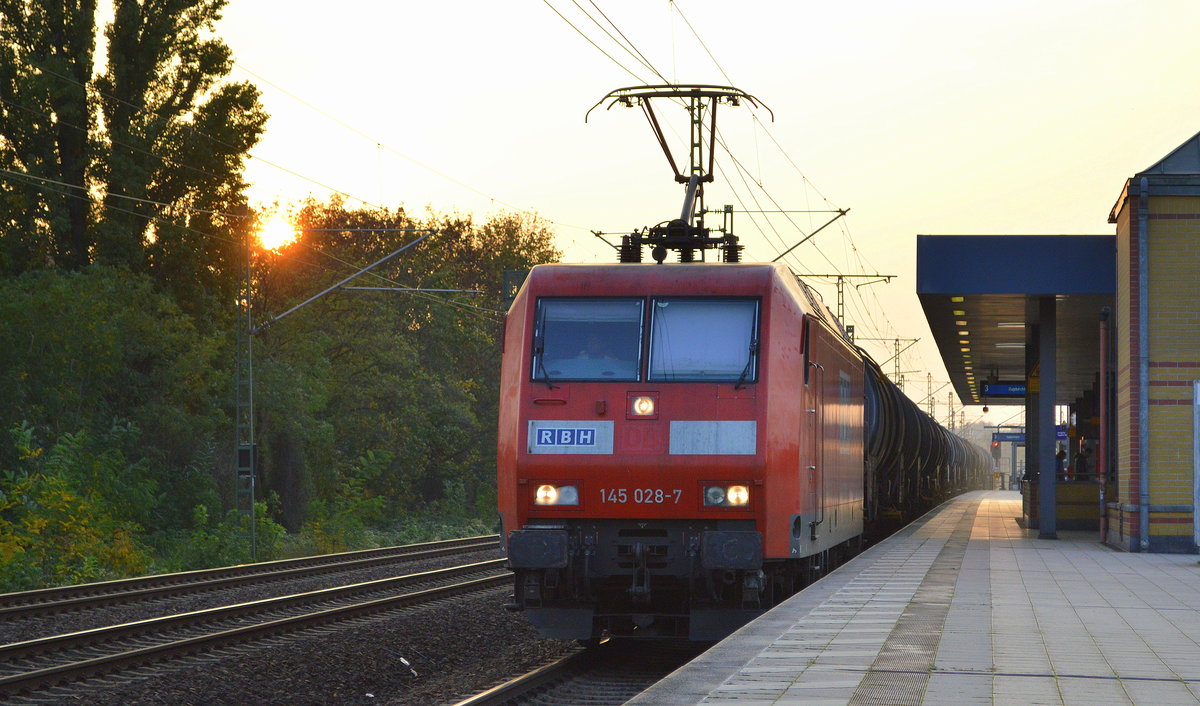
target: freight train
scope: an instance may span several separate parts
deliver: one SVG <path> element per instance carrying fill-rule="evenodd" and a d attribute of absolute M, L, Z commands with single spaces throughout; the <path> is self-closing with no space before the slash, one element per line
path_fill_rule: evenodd
<path fill-rule="evenodd" d="M 507 312 L 503 341 L 498 438 L 498 502 L 508 563 L 515 575 L 513 610 L 522 610 L 546 637 L 591 641 L 603 636 L 720 638 L 807 585 L 859 549 L 867 536 L 892 519 L 911 517 L 958 491 L 988 486 L 992 462 L 988 455 L 937 425 L 887 379 L 816 295 L 783 264 L 740 264 L 742 248 L 732 230 L 732 206 L 725 206 L 721 228 L 705 228 L 704 184 L 713 181 L 717 105 L 761 105 L 756 98 L 731 86 L 665 85 L 617 88 L 596 105 L 641 107 L 685 195 L 680 218 L 624 235 L 618 249 L 621 265 L 543 265 L 532 269 Z M 654 101 L 685 105 L 690 115 L 690 169 L 679 171 L 653 108 Z M 695 262 L 713 250 L 724 263 Z M 662 265 L 670 251 L 678 252 L 679 264 Z M 658 264 L 640 264 L 645 247 Z M 843 210 L 808 238 L 847 212 Z"/>
<path fill-rule="evenodd" d="M 686 263 L 673 264 L 543 265 L 532 269 L 507 314 L 503 342 L 498 449 L 498 500 L 508 564 L 515 575 L 513 609 L 523 611 L 542 634 L 559 639 L 593 640 L 604 635 L 719 639 L 816 579 L 861 547 L 864 535 L 886 517 L 912 517 L 947 497 L 969 489 L 990 487 L 992 460 L 983 450 L 946 431 L 910 401 L 854 343 L 815 293 L 782 264 Z"/>

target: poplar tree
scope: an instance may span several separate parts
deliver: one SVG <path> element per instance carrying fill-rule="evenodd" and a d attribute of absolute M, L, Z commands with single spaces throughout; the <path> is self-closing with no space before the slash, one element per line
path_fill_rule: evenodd
<path fill-rule="evenodd" d="M 245 155 L 260 137 L 266 120 L 255 86 L 226 79 L 233 65 L 230 49 L 213 33 L 227 0 L 112 0 L 110 22 L 98 34 L 96 0 L 0 0 L 0 170 L 0 251 L 0 271 L 9 274 L 45 267 L 77 269 L 94 262 L 149 273 L 188 302 L 206 294 L 227 297 L 239 259 L 240 219 L 234 216 L 245 211 L 243 172 Z M 104 52 L 96 45 L 102 35 Z"/>

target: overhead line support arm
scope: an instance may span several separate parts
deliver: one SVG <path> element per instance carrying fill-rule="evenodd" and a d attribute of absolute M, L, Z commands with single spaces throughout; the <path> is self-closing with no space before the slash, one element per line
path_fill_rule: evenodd
<path fill-rule="evenodd" d="M 251 334 L 257 334 L 285 317 L 337 289 L 361 275 L 390 260 L 429 237 L 432 233 L 426 233 L 423 235 L 364 268 L 279 315 L 272 318 L 251 330 Z"/>

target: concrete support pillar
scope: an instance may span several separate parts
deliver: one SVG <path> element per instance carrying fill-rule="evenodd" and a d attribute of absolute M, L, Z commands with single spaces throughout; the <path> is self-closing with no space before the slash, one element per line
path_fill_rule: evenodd
<path fill-rule="evenodd" d="M 1057 539 L 1056 526 L 1056 467 L 1055 458 L 1057 441 L 1055 412 L 1056 370 L 1056 297 L 1051 295 L 1039 297 L 1037 303 L 1038 313 L 1037 352 L 1039 376 L 1036 416 L 1033 425 L 1038 431 L 1035 451 L 1040 470 L 1039 483 L 1039 539 Z"/>

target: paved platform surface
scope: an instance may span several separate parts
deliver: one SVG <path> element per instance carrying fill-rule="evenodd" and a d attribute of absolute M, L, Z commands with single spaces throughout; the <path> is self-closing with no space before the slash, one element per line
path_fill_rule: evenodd
<path fill-rule="evenodd" d="M 1099 544 L 1097 533 L 1059 532 L 1059 540 L 1040 540 L 1016 523 L 1022 512 L 1018 492 L 979 491 L 953 499 L 759 618 L 631 702 L 635 704 L 1083 704 L 1200 704 L 1200 566 L 1195 555 L 1122 553 Z"/>

